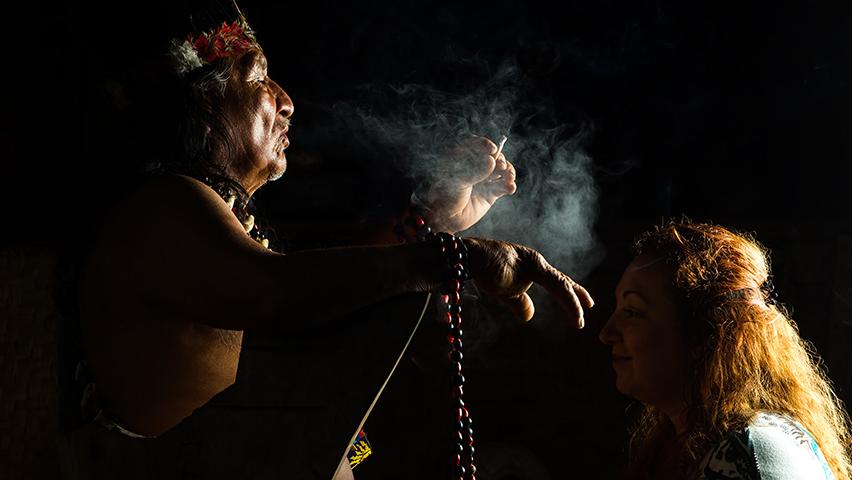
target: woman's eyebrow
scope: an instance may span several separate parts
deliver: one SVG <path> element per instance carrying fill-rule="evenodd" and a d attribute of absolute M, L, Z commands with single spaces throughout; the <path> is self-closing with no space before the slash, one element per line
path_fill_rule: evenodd
<path fill-rule="evenodd" d="M 638 291 L 634 290 L 627 290 L 623 292 L 622 293 L 622 298 L 626 298 L 628 295 L 632 294 L 638 296 L 643 302 L 648 303 L 647 299 L 640 293 Z"/>

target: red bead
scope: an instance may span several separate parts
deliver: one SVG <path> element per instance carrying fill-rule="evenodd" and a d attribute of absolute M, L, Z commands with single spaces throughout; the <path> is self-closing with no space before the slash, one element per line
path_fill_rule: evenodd
<path fill-rule="evenodd" d="M 449 296 L 445 294 L 441 296 L 442 302 L 446 304 L 449 304 Z"/>

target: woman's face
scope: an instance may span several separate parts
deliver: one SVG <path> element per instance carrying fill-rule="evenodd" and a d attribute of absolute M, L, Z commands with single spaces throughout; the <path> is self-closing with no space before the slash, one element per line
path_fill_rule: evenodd
<path fill-rule="evenodd" d="M 673 280 L 673 269 L 661 260 L 652 256 L 642 255 L 633 260 L 628 266 L 616 288 L 616 309 L 599 334 L 600 340 L 612 349 L 612 364 L 617 376 L 616 385 L 618 390 L 647 404 L 664 408 L 674 406 L 684 401 L 687 382 L 689 351 L 682 333 L 674 299 Z"/>

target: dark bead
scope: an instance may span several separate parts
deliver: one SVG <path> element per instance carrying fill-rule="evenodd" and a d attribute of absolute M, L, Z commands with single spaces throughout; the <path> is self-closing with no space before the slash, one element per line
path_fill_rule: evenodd
<path fill-rule="evenodd" d="M 464 417 L 465 428 L 471 428 L 472 426 L 473 421 L 471 417 L 469 415 Z"/>
<path fill-rule="evenodd" d="M 462 350 L 463 346 L 463 341 L 459 338 L 457 337 L 453 339 L 452 343 L 452 347 L 456 350 Z"/>
<path fill-rule="evenodd" d="M 461 374 L 462 370 L 462 366 L 461 362 L 454 362 L 452 368 L 455 372 L 457 374 Z"/>
<path fill-rule="evenodd" d="M 448 328 L 448 335 L 455 338 L 463 339 L 463 330 L 457 327 L 459 326 L 457 325 L 450 324 Z M 452 344 L 452 339 L 451 342 Z"/>
<path fill-rule="evenodd" d="M 465 380 L 464 376 L 460 373 L 457 374 L 453 376 L 453 384 L 456 386 L 460 386 L 464 385 L 465 381 Z"/>
<path fill-rule="evenodd" d="M 465 468 L 461 465 L 456 465 L 455 468 L 454 473 L 456 476 L 463 477 L 465 473 Z"/>
<path fill-rule="evenodd" d="M 454 439 L 455 439 L 457 443 L 461 443 L 464 441 L 464 437 L 461 431 L 457 431 L 455 432 L 454 433 Z"/>
<path fill-rule="evenodd" d="M 461 386 L 456 386 L 452 391 L 453 398 L 457 399 L 461 399 L 463 396 L 463 387 Z"/>
<path fill-rule="evenodd" d="M 472 446 L 468 446 L 468 454 L 472 459 L 472 457 L 474 454 L 475 450 L 473 446 L 471 445 Z"/>
<path fill-rule="evenodd" d="M 463 353 L 458 350 L 454 350 L 450 352 L 449 357 L 452 361 L 457 362 L 461 362 L 463 358 Z"/>
<path fill-rule="evenodd" d="M 460 455 L 464 452 L 465 446 L 461 443 L 456 443 L 456 452 L 459 456 Z"/>

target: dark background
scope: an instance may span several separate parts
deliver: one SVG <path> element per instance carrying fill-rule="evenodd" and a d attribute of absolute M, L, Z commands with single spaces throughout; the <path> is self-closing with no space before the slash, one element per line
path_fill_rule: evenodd
<path fill-rule="evenodd" d="M 595 337 L 612 308 L 611 293 L 627 258 L 627 247 L 635 234 L 666 217 L 682 214 L 752 232 L 771 249 L 779 296 L 791 308 L 804 337 L 814 343 L 845 401 L 852 401 L 852 372 L 846 343 L 852 338 L 852 224 L 848 163 L 852 157 L 852 13 L 849 6 L 766 4 L 725 5 L 721 2 L 565 2 L 557 6 L 542 2 L 316 2 L 242 2 L 270 61 L 270 73 L 296 103 L 289 171 L 282 182 L 267 188 L 257 199 L 281 234 L 299 242 L 331 242 L 338 231 L 346 231 L 358 209 L 371 209 L 388 177 L 380 161 L 357 162 L 347 157 L 345 136 L 340 138 L 336 155 L 317 143 L 328 115 L 322 108 L 339 100 L 359 101 L 360 87 L 413 83 L 463 92 L 507 60 L 516 62 L 553 124 L 590 127 L 583 145 L 593 160 L 593 174 L 600 194 L 595 230 L 607 256 L 584 281 L 598 301 L 581 333 L 563 327 L 540 291 L 538 324 L 512 325 L 497 308 L 486 313 L 497 322 L 470 360 L 468 396 L 476 414 L 480 462 L 497 478 L 564 478 L 583 471 L 605 479 L 617 472 L 629 420 L 628 400 L 616 394 L 606 352 Z M 12 222 L 3 244 L 53 249 L 72 238 L 93 204 L 111 200 L 103 192 L 129 172 L 120 151 L 109 157 L 91 155 L 104 107 L 116 99 L 107 82 L 123 55 L 133 56 L 147 29 L 170 8 L 147 3 L 127 5 L 67 1 L 43 4 L 24 15 L 7 73 L 9 102 L 16 106 L 5 161 L 13 173 L 2 176 Z M 438 461 L 434 446 L 444 441 L 435 425 L 430 373 L 409 360 L 394 378 L 366 427 L 377 454 L 356 471 L 360 478 L 409 478 Z M 422 334 L 414 348 L 428 351 L 430 343 Z M 465 67 L 459 59 L 477 58 L 477 68 Z M 524 189 L 524 171 L 519 165 L 519 189 Z"/>

